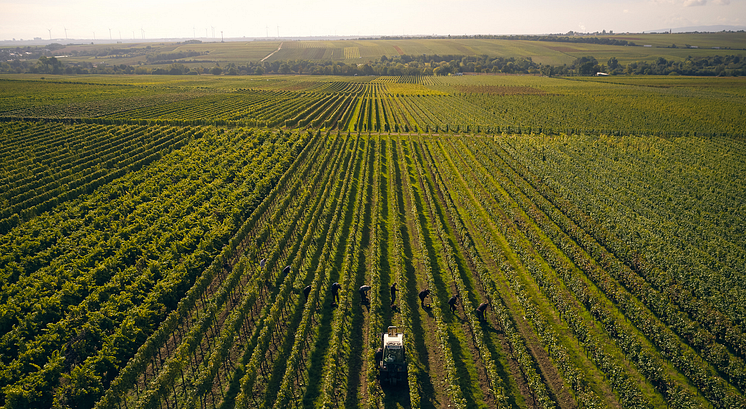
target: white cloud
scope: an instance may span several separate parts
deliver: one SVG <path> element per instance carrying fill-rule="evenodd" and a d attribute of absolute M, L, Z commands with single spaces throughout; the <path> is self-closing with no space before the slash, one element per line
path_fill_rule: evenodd
<path fill-rule="evenodd" d="M 730 4 L 730 0 L 714 0 L 714 3 L 718 5 L 728 5 Z"/>
<path fill-rule="evenodd" d="M 706 5 L 707 1 L 708 0 L 685 0 L 683 4 L 685 7 L 704 6 Z"/>

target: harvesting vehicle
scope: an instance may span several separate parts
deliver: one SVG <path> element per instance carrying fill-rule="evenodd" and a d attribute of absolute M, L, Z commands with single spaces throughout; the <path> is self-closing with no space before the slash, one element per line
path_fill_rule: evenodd
<path fill-rule="evenodd" d="M 406 373 L 407 369 L 406 362 L 404 342 L 404 334 L 399 331 L 398 327 L 394 326 L 389 326 L 387 332 L 381 334 L 382 347 L 376 352 L 376 359 L 380 374 L 379 378 L 382 383 L 387 382 L 394 386 L 396 383 L 406 381 Z"/>

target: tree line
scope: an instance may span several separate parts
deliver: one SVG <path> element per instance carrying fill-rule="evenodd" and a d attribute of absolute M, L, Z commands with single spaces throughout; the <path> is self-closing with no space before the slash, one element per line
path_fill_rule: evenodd
<path fill-rule="evenodd" d="M 609 58 L 606 63 L 600 62 L 593 56 L 578 57 L 572 64 L 554 65 L 536 63 L 529 57 L 491 57 L 486 55 L 470 56 L 446 55 L 400 55 L 392 57 L 383 56 L 379 59 L 361 63 L 349 63 L 333 61 L 292 60 L 264 62 L 230 63 L 223 66 L 218 62 L 209 67 L 188 65 L 173 60 L 169 63 L 160 58 L 177 57 L 169 54 L 155 57 L 154 65 L 160 63 L 164 67 L 154 67 L 86 62 L 65 63 L 54 57 L 41 56 L 36 60 L 11 59 L 0 63 L 0 73 L 85 74 L 144 74 L 167 75 L 258 75 L 273 74 L 362 76 L 366 75 L 389 76 L 416 76 L 453 75 L 463 73 L 502 74 L 541 74 L 546 76 L 591 75 L 602 73 L 613 75 L 678 75 L 701 76 L 746 76 L 746 59 L 736 55 L 689 57 L 683 60 L 670 60 L 660 57 L 653 61 L 638 61 L 623 65 L 614 57 Z"/>

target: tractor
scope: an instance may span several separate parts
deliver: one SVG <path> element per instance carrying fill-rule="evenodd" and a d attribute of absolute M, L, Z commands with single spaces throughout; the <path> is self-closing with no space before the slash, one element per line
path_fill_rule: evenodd
<path fill-rule="evenodd" d="M 404 334 L 399 331 L 398 327 L 394 326 L 389 326 L 387 332 L 381 334 L 381 339 L 382 347 L 377 350 L 376 355 L 376 361 L 379 371 L 379 378 L 382 383 L 388 383 L 392 385 L 402 382 L 406 382 L 407 370 L 404 341 Z"/>

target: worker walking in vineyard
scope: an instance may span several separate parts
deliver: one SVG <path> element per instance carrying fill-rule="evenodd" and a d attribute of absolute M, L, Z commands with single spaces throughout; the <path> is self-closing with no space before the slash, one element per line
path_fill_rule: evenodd
<path fill-rule="evenodd" d="M 367 298 L 367 293 L 371 290 L 371 286 L 367 285 L 363 285 L 358 289 L 361 299 L 361 304 L 365 304 L 369 303 L 368 296 Z"/>
<path fill-rule="evenodd" d="M 259 262 L 260 269 L 264 270 L 263 269 L 265 268 L 266 262 L 267 261 L 266 258 L 262 258 Z"/>
<path fill-rule="evenodd" d="M 484 316 L 485 310 L 489 307 L 489 303 L 488 302 L 484 302 L 479 305 L 476 310 L 477 317 L 478 317 L 480 321 L 484 321 Z"/>
<path fill-rule="evenodd" d="M 398 291 L 396 283 L 393 283 L 390 288 L 390 292 L 391 304 L 392 309 L 394 308 L 396 299 L 396 292 Z"/>
<path fill-rule="evenodd" d="M 289 265 L 282 270 L 282 277 L 283 279 L 288 276 L 289 272 L 290 273 L 292 269 L 293 268 Z"/>
<path fill-rule="evenodd" d="M 341 286 L 338 282 L 334 282 L 331 287 L 332 296 L 333 296 L 332 302 L 332 306 L 338 304 L 339 300 L 339 291 L 341 290 Z"/>
<path fill-rule="evenodd" d="M 455 312 L 456 311 L 456 307 L 458 300 L 458 294 L 457 294 L 448 299 L 448 303 L 451 312 Z"/>
<path fill-rule="evenodd" d="M 425 307 L 424 300 L 430 295 L 430 291 L 429 289 L 425 289 L 421 291 L 420 290 L 419 295 L 418 295 L 421 301 L 421 305 L 424 309 Z"/>
<path fill-rule="evenodd" d="M 305 298 L 306 301 L 308 301 L 308 298 L 311 291 L 311 285 L 307 285 L 303 290 L 303 294 Z"/>

